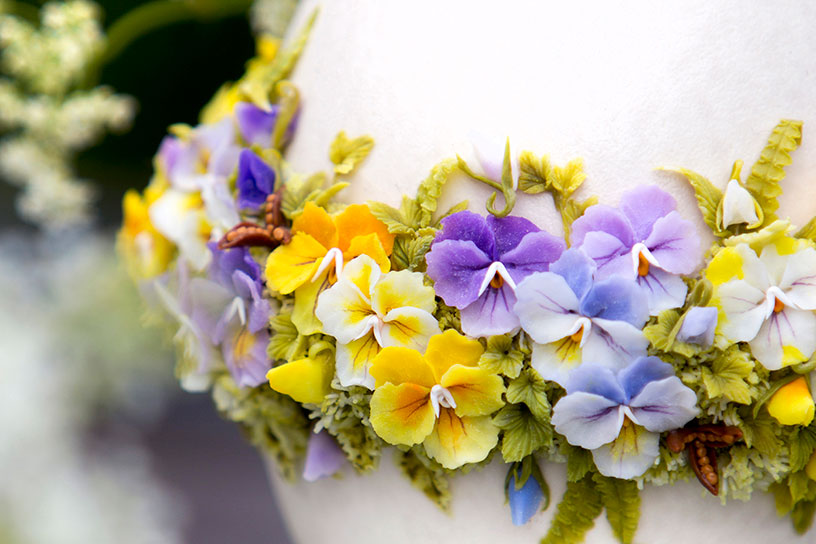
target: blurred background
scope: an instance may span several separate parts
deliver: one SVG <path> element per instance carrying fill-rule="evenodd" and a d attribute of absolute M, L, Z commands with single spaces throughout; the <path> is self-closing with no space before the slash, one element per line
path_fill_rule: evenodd
<path fill-rule="evenodd" d="M 152 158 L 170 123 L 196 124 L 199 111 L 223 82 L 238 79 L 255 48 L 248 9 L 250 1 L 207 0 L 211 6 L 132 40 L 90 80 L 77 87 L 108 86 L 136 102 L 131 124 L 125 119 L 113 132 L 72 148 L 67 161 L 90 206 L 81 221 L 58 220 L 57 186 L 31 189 L 49 173 L 35 175 L 50 157 L 23 154 L 20 142 L 43 143 L 40 134 L 24 123 L 44 107 L 20 94 L 42 92 L 4 57 L 2 84 L 16 86 L 0 100 L 0 458 L 0 542 L 7 543 L 157 543 L 290 542 L 277 512 L 260 457 L 242 436 L 237 426 L 220 419 L 208 394 L 185 394 L 174 381 L 171 347 L 161 334 L 142 323 L 139 294 L 115 259 L 115 232 L 121 222 L 121 200 L 127 188 L 143 189 L 152 173 Z M 134 0 L 98 0 L 103 29 L 141 5 L 160 3 Z M 0 1 L 0 17 L 12 14 L 36 27 L 43 1 Z M 17 37 L 4 22 L 0 27 L 0 47 L 10 51 Z M 267 1 L 266 16 L 277 8 Z M 179 0 L 177 4 L 200 4 L 194 0 Z"/>

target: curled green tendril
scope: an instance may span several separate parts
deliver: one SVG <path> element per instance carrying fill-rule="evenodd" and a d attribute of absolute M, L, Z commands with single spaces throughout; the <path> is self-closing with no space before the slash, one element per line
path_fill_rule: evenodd
<path fill-rule="evenodd" d="M 308 351 L 308 357 L 311 359 L 315 359 L 321 352 L 326 351 L 330 351 L 333 353 L 336 347 L 330 342 L 322 340 L 311 345 Z"/>
<path fill-rule="evenodd" d="M 461 157 L 457 155 L 458 165 L 461 170 L 468 176 L 489 186 L 497 191 L 490 196 L 486 203 L 486 208 L 489 213 L 499 218 L 507 216 L 512 210 L 514 206 L 516 198 L 516 189 L 513 182 L 511 166 L 509 138 L 506 143 L 503 161 L 502 170 L 501 183 L 497 182 L 474 172 Z M 505 203 L 504 208 L 497 210 L 495 206 L 496 197 L 499 192 L 503 195 Z"/>

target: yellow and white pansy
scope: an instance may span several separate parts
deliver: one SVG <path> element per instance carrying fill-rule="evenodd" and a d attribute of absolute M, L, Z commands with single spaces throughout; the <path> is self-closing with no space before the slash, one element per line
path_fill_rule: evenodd
<path fill-rule="evenodd" d="M 499 430 L 491 420 L 490 414 L 504 406 L 502 396 L 505 390 L 502 378 L 479 367 L 478 362 L 483 352 L 481 344 L 450 329 L 431 338 L 424 355 L 413 349 L 387 346 L 373 361 L 371 373 L 375 380 L 375 390 L 371 400 L 370 421 L 376 433 L 388 443 L 409 446 L 422 443 L 428 455 L 449 469 L 484 460 L 497 443 Z"/>
<path fill-rule="evenodd" d="M 816 290 L 816 250 L 805 240 L 788 237 L 778 237 L 763 247 L 759 255 L 746 243 L 721 249 L 712 260 L 705 273 L 714 286 L 713 302 L 719 309 L 717 332 L 731 342 L 748 342 L 754 357 L 770 371 L 808 360 L 816 349 Z"/>
<path fill-rule="evenodd" d="M 172 188 L 167 190 L 151 204 L 148 210 L 149 219 L 156 230 L 178 247 L 180 255 L 198 271 L 202 270 L 210 263 L 211 253 L 207 246 L 211 232 L 211 226 L 208 220 L 203 201 L 200 194 L 183 192 Z"/>
<path fill-rule="evenodd" d="M 361 255 L 350 261 L 344 268 L 338 281 L 319 296 L 315 313 L 322 323 L 324 332 L 337 339 L 336 372 L 342 386 L 361 385 L 373 390 L 375 381 L 368 371 L 372 360 L 384 347 L 399 346 L 424 351 L 430 337 L 439 331 L 439 326 L 432 314 L 436 306 L 434 291 L 423 283 L 423 273 L 402 271 L 383 274 L 379 264 L 368 255 Z"/>
<path fill-rule="evenodd" d="M 151 222 L 148 211 L 150 205 L 161 196 L 161 190 L 154 186 L 150 186 L 145 189 L 143 197 L 133 190 L 129 190 L 125 195 L 123 201 L 123 224 L 117 238 L 119 248 L 126 260 L 129 272 L 135 279 L 145 279 L 154 277 L 164 272 L 169 265 L 174 255 L 175 246 L 158 232 Z"/>

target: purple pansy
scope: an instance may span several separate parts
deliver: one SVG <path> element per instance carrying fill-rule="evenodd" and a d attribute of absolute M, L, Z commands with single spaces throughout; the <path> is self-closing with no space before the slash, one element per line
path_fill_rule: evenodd
<path fill-rule="evenodd" d="M 584 215 L 572 223 L 571 242 L 574 247 L 579 247 L 597 263 L 597 275 L 600 280 L 616 274 L 634 279 L 648 295 L 651 316 L 664 310 L 681 306 L 685 299 L 687 288 L 679 274 L 689 274 L 698 267 L 700 243 L 692 224 L 682 218 L 676 210 L 676 202 L 671 196 L 655 186 L 641 186 L 622 194 L 620 209 L 598 204 L 587 209 Z"/>
<path fill-rule="evenodd" d="M 272 146 L 271 137 L 279 115 L 279 106 L 272 104 L 268 110 L 247 102 L 238 102 L 234 109 L 235 116 L 241 136 L 248 145 L 257 145 L 265 149 Z M 284 146 L 294 133 L 297 117 L 296 113 L 286 130 L 284 137 Z"/>
<path fill-rule="evenodd" d="M 524 330 L 535 342 L 532 355 L 532 365 L 543 378 L 564 385 L 571 371 L 587 360 L 615 369 L 622 367 L 634 358 L 646 354 L 648 342 L 641 330 L 649 316 L 646 296 L 632 279 L 614 276 L 600 281 L 594 281 L 595 263 L 581 251 L 572 248 L 565 251 L 558 260 L 550 265 L 549 271 L 530 275 L 517 286 L 516 293 L 518 300 L 514 309 Z"/>
<path fill-rule="evenodd" d="M 346 456 L 333 437 L 326 430 L 321 430 L 320 432 L 312 433 L 309 440 L 303 474 L 304 481 L 312 482 L 333 475 L 338 471 L 347 463 Z"/>
<path fill-rule="evenodd" d="M 566 385 L 567 395 L 561 398 L 553 409 L 552 422 L 557 432 L 563 435 L 570 444 L 591 450 L 596 467 L 605 476 L 628 479 L 640 476 L 652 465 L 659 455 L 659 433 L 682 427 L 698 414 L 696 394 L 676 377 L 672 366 L 655 357 L 641 357 L 617 372 L 596 364 L 585 364 L 571 375 Z"/>
<path fill-rule="evenodd" d="M 266 372 L 272 367 L 265 351 L 269 338 L 267 327 L 270 310 L 269 302 L 262 297 L 261 269 L 245 247 L 221 251 L 212 242 L 209 246 L 213 254 L 209 278 L 195 278 L 190 282 L 193 304 L 191 320 L 202 330 L 206 332 L 214 345 L 220 345 L 226 365 L 238 385 L 253 387 L 266 382 Z"/>
<path fill-rule="evenodd" d="M 526 482 L 522 485 L 520 489 L 516 489 L 516 475 L 512 474 L 507 485 L 508 498 L 511 511 L 511 518 L 514 525 L 519 526 L 526 524 L 541 508 L 541 504 L 544 497 L 542 490 L 539 483 L 535 477 L 531 476 L 527 478 Z"/>
<path fill-rule="evenodd" d="M 718 311 L 716 307 L 693 307 L 689 309 L 684 318 L 681 327 L 676 336 L 676 340 L 699 345 L 705 348 L 711 346 L 714 339 L 716 326 L 718 321 Z"/>
<path fill-rule="evenodd" d="M 562 240 L 540 230 L 531 222 L 523 218 L 511 216 L 500 218 L 490 216 L 486 218 L 463 210 L 442 220 L 443 229 L 438 233 L 430 250 L 426 256 L 428 276 L 433 279 L 436 292 L 448 305 L 460 309 L 463 333 L 473 337 L 478 337 L 508 333 L 519 327 L 519 320 L 512 310 L 516 302 L 515 290 L 518 283 L 532 273 L 547 270 L 550 264 L 560 256 L 566 246 Z"/>
<path fill-rule="evenodd" d="M 244 210 L 248 209 L 256 211 L 265 203 L 267 196 L 274 191 L 275 179 L 275 172 L 259 156 L 249 149 L 243 149 L 239 158 L 236 186 L 238 193 L 237 200 L 238 208 Z"/>

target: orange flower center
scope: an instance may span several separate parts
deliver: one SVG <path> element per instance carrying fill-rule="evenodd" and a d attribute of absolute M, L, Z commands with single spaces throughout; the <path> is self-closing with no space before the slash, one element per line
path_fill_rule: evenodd
<path fill-rule="evenodd" d="M 784 304 L 780 299 L 776 298 L 775 299 L 774 305 L 773 309 L 774 313 L 778 313 L 782 311 L 784 308 Z"/>
<path fill-rule="evenodd" d="M 642 277 L 648 275 L 650 266 L 649 262 L 646 258 L 643 253 L 640 253 L 638 257 L 638 265 L 637 272 L 638 270 L 638 275 Z"/>
<path fill-rule="evenodd" d="M 583 335 L 584 327 L 582 324 L 581 326 L 576 332 L 571 335 L 570 334 L 570 339 L 576 344 L 580 343 Z"/>
<path fill-rule="evenodd" d="M 489 285 L 493 288 L 498 289 L 499 289 L 503 286 L 504 282 L 504 280 L 501 275 L 497 272 L 491 280 Z"/>

